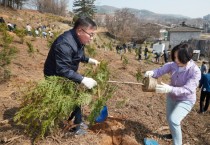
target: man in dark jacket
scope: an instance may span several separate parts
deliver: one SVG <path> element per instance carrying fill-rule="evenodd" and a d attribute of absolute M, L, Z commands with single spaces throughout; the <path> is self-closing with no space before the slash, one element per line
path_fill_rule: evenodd
<path fill-rule="evenodd" d="M 96 60 L 91 58 L 86 57 L 84 53 L 84 48 L 85 44 L 87 44 L 92 40 L 94 35 L 97 28 L 97 27 L 94 21 L 87 17 L 80 17 L 75 23 L 73 29 L 67 31 L 60 35 L 53 43 L 49 52 L 46 60 L 44 66 L 44 75 L 47 76 L 59 76 L 67 78 L 77 83 L 81 83 L 85 85 L 88 89 L 90 89 L 97 85 L 97 83 L 94 79 L 82 76 L 81 74 L 77 73 L 78 68 L 80 62 L 93 64 L 97 65 L 100 63 Z M 77 126 L 74 130 L 76 134 L 84 134 L 87 132 L 82 128 L 87 128 L 87 124 L 86 126 L 82 121 L 82 116 L 81 109 L 78 105 L 72 113 L 69 118 L 71 121 L 74 117 L 74 124 L 77 124 Z"/>

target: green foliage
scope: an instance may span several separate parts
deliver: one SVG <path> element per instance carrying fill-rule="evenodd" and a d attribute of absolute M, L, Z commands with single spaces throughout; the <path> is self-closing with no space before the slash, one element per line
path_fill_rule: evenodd
<path fill-rule="evenodd" d="M 105 106 L 108 99 L 111 98 L 114 92 L 115 88 L 112 86 L 107 82 L 109 79 L 109 74 L 110 74 L 108 69 L 107 68 L 107 63 L 105 62 L 101 62 L 99 66 L 95 69 L 91 69 L 90 67 L 89 71 L 86 71 L 86 75 L 89 76 L 90 76 L 96 80 L 98 84 L 96 89 L 94 89 L 94 92 L 97 92 L 93 95 L 96 96 L 97 96 L 97 98 L 92 100 L 91 105 L 90 103 L 91 108 L 91 112 L 89 116 L 88 115 L 88 119 L 90 123 L 90 125 L 94 124 L 94 122 L 96 118 L 100 113 L 100 112 L 103 108 L 103 106 Z"/>
<path fill-rule="evenodd" d="M 149 51 L 148 56 L 145 62 L 145 63 L 150 64 L 154 63 L 152 61 L 152 52 L 151 54 Z"/>
<path fill-rule="evenodd" d="M 20 43 L 23 44 L 24 42 L 24 38 L 26 35 L 26 31 L 23 29 L 16 29 L 15 31 L 16 35 L 20 38 Z"/>
<path fill-rule="evenodd" d="M 135 48 L 135 55 L 138 56 L 139 54 L 139 49 L 137 48 Z"/>
<path fill-rule="evenodd" d="M 110 40 L 110 43 L 108 45 L 109 50 L 112 51 L 113 50 L 112 46 L 112 42 Z"/>
<path fill-rule="evenodd" d="M 15 114 L 14 120 L 19 124 L 24 125 L 26 130 L 29 135 L 34 137 L 38 139 L 42 137 L 48 133 L 52 133 L 56 129 L 58 128 L 58 124 L 65 119 L 76 106 L 80 106 L 85 104 L 89 104 L 92 109 L 89 118 L 91 124 L 93 124 L 95 119 L 104 105 L 108 99 L 112 96 L 113 88 L 107 84 L 109 72 L 107 68 L 107 63 L 102 62 L 98 68 L 94 69 L 91 67 L 86 70 L 87 74 L 86 75 L 93 78 L 97 81 L 98 85 L 91 90 L 88 90 L 82 86 L 62 77 L 58 77 L 54 76 L 48 77 L 44 80 L 36 84 L 30 86 L 24 91 L 22 104 L 20 110 Z"/>
<path fill-rule="evenodd" d="M 89 56 L 94 57 L 97 53 L 96 54 L 96 49 L 94 45 L 86 45 L 85 47 L 87 48 L 85 49 Z"/>
<path fill-rule="evenodd" d="M 76 15 L 74 15 L 73 20 L 74 24 L 76 21 L 79 17 Z"/>
<path fill-rule="evenodd" d="M 141 70 L 141 68 L 138 68 L 137 71 L 136 75 L 135 75 L 138 82 L 142 81 L 143 77 Z"/>
<path fill-rule="evenodd" d="M 36 136 L 37 138 L 42 137 L 44 136 L 47 131 L 48 131 L 52 132 L 57 126 L 59 121 L 63 120 L 70 112 L 75 106 L 76 105 L 78 105 L 75 98 L 79 95 L 77 89 L 76 84 L 69 80 L 59 77 L 51 76 L 53 77 L 49 77 L 42 81 L 34 85 L 29 86 L 23 95 L 23 100 L 20 111 L 15 115 L 14 119 L 18 124 L 22 124 L 26 125 L 26 131 L 32 136 Z"/>
<path fill-rule="evenodd" d="M 123 63 L 123 68 L 126 69 L 128 62 L 129 64 L 128 59 L 125 55 L 121 55 L 122 65 Z"/>
<path fill-rule="evenodd" d="M 73 5 L 73 11 L 76 15 L 80 17 L 83 16 L 87 16 L 93 18 L 94 14 L 96 13 L 96 9 L 94 4 L 95 0 L 90 0 L 92 1 L 88 0 L 74 0 Z"/>
<path fill-rule="evenodd" d="M 1 42 L 3 46 L 3 48 L 9 47 L 9 46 L 12 42 L 14 37 L 11 36 L 7 31 L 3 31 L 2 35 L 2 39 Z"/>
<path fill-rule="evenodd" d="M 2 34 L 2 36 L 0 40 L 0 45 L 4 46 L 0 50 L 0 81 L 4 81 L 8 80 L 11 76 L 11 74 L 10 70 L 8 70 L 6 66 L 11 63 L 11 60 L 15 53 L 19 52 L 18 51 L 16 47 L 9 45 L 12 43 L 13 39 L 13 37 L 9 35 L 10 34 L 6 31 L 3 31 Z"/>
<path fill-rule="evenodd" d="M 47 40 L 48 44 L 47 45 L 48 48 L 51 48 L 51 46 L 56 39 L 61 33 L 62 32 L 55 32 L 52 34 L 54 34 L 53 38 L 48 37 Z"/>
<path fill-rule="evenodd" d="M 28 53 L 34 53 L 35 51 L 34 47 L 33 47 L 32 43 L 27 41 L 26 43 L 28 47 Z"/>
<path fill-rule="evenodd" d="M 7 69 L 4 69 L 4 80 L 9 80 L 11 76 L 11 71 Z"/>
<path fill-rule="evenodd" d="M 0 67 L 0 82 L 3 82 L 9 80 L 11 76 L 11 74 L 10 70 L 7 69 L 3 67 Z"/>
<path fill-rule="evenodd" d="M 152 57 L 152 53 L 149 52 L 147 58 L 149 61 Z"/>
<path fill-rule="evenodd" d="M 11 59 L 14 55 L 14 54 L 18 52 L 17 48 L 15 47 L 10 46 L 11 42 L 13 41 L 13 37 L 9 35 L 10 34 L 6 31 L 5 31 L 2 33 L 3 35 L 0 41 L 2 44 L 3 48 L 1 49 L 0 50 L 0 65 L 1 67 L 5 67 L 6 65 L 10 64 L 11 60 Z"/>
<path fill-rule="evenodd" d="M 103 45 L 102 43 L 101 48 L 105 48 L 104 43 Z"/>
<path fill-rule="evenodd" d="M 129 102 L 129 98 L 124 98 L 124 99 L 116 102 L 116 106 L 114 107 L 118 108 L 122 108 Z"/>
<path fill-rule="evenodd" d="M 0 32 L 8 31 L 7 30 L 7 25 L 3 23 L 0 23 Z"/>

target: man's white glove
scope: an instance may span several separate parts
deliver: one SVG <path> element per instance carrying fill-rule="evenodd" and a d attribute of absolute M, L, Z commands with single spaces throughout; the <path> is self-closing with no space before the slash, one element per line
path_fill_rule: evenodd
<path fill-rule="evenodd" d="M 93 87 L 97 85 L 97 83 L 94 79 L 86 77 L 84 77 L 81 83 L 85 85 L 88 89 L 92 89 Z"/>
<path fill-rule="evenodd" d="M 146 71 L 144 75 L 146 77 L 152 77 L 154 74 L 154 72 L 152 71 Z"/>
<path fill-rule="evenodd" d="M 156 93 L 170 93 L 172 90 L 172 86 L 169 85 L 161 82 L 161 84 L 157 84 L 156 89 Z"/>
<path fill-rule="evenodd" d="M 96 66 L 100 64 L 100 62 L 95 59 L 89 58 L 88 63 L 96 65 Z"/>

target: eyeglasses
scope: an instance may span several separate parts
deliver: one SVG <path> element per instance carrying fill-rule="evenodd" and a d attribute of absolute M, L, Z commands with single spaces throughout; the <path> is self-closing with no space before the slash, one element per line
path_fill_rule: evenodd
<path fill-rule="evenodd" d="M 91 37 L 95 36 L 94 35 L 94 33 L 89 33 L 84 30 L 84 29 L 80 29 Z"/>

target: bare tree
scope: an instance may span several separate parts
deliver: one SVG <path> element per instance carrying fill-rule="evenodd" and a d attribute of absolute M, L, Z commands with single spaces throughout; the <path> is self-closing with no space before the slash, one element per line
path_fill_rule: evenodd
<path fill-rule="evenodd" d="M 43 12 L 52 13 L 58 15 L 66 15 L 67 11 L 68 4 L 68 0 L 32 0 L 31 3 L 33 3 L 36 7 L 38 11 Z"/>
<path fill-rule="evenodd" d="M 107 15 L 105 20 L 106 22 L 106 26 L 109 32 L 116 36 L 116 37 L 120 38 L 120 40 L 124 42 L 129 40 L 133 34 L 133 27 L 135 23 L 137 18 L 131 12 L 130 13 L 128 9 L 124 8 L 125 9 L 117 10 L 114 15 Z"/>
<path fill-rule="evenodd" d="M 22 7 L 28 0 L 0 0 L 0 4 L 5 6 L 6 7 L 16 8 L 17 9 L 21 9 Z"/>
<path fill-rule="evenodd" d="M 145 23 L 138 18 L 132 13 L 128 9 L 124 8 L 126 9 L 117 10 L 114 15 L 107 15 L 105 20 L 106 24 L 106 26 L 109 32 L 114 35 L 122 41 L 127 41 L 132 40 L 130 39 L 137 40 L 138 42 L 142 42 L 146 39 L 151 37 L 154 38 L 159 38 L 159 33 L 160 27 L 156 25 L 149 23 Z"/>

